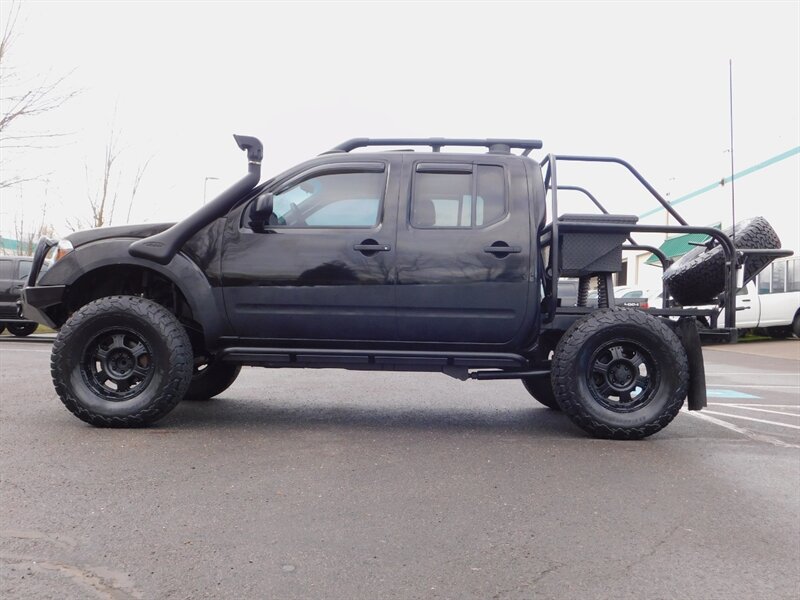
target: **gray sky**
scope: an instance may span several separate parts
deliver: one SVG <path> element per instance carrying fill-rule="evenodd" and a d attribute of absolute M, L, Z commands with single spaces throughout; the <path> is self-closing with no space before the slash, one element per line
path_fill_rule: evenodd
<path fill-rule="evenodd" d="M 132 221 L 177 220 L 202 202 L 204 176 L 220 177 L 209 185 L 209 197 L 243 173 L 245 162 L 230 136 L 233 132 L 259 136 L 265 144 L 265 178 L 353 136 L 538 137 L 550 152 L 618 155 L 632 161 L 660 189 L 678 196 L 728 174 L 728 58 L 734 61 L 737 166 L 746 167 L 800 144 L 800 3 L 469 3 L 124 3 L 28 2 L 23 5 L 18 37 L 9 62 L 30 77 L 71 73 L 67 86 L 84 91 L 57 112 L 27 123 L 36 129 L 73 132 L 61 147 L 18 155 L 3 154 L 4 171 L 47 172 L 48 183 L 31 183 L 3 193 L 0 231 L 8 236 L 23 199 L 26 216 L 38 211 L 47 188 L 48 218 L 62 234 L 67 215 L 89 216 L 84 168 L 99 171 L 106 137 L 114 117 L 122 139 L 120 202 L 124 207 L 135 168 L 153 154 L 132 213 Z M 621 175 L 599 177 L 600 195 L 617 211 L 641 213 L 652 205 L 630 204 L 634 187 Z"/>

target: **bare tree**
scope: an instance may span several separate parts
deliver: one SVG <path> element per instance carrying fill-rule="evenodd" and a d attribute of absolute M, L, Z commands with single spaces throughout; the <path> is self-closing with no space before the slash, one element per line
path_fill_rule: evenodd
<path fill-rule="evenodd" d="M 115 165 L 120 154 L 118 146 L 118 134 L 112 125 L 108 140 L 106 144 L 103 168 L 101 176 L 101 183 L 98 190 L 92 192 L 87 189 L 87 197 L 92 211 L 92 227 L 101 227 L 112 222 L 118 194 L 119 178 Z M 89 168 L 86 164 L 87 188 L 89 179 Z M 116 178 L 116 184 L 112 193 L 112 182 Z"/>
<path fill-rule="evenodd" d="M 88 162 L 85 163 L 87 198 L 91 215 L 90 219 L 76 217 L 67 219 L 67 226 L 72 232 L 80 229 L 101 227 L 113 224 L 120 195 L 120 189 L 126 179 L 123 169 L 120 165 L 120 160 L 123 152 L 120 145 L 120 134 L 112 123 L 109 136 L 106 142 L 102 166 L 99 176 L 99 183 L 91 184 L 93 175 Z M 128 198 L 128 205 L 125 214 L 125 223 L 129 222 L 134 201 L 147 168 L 152 159 L 152 155 L 144 163 L 139 165 L 131 182 L 130 194 Z"/>
<path fill-rule="evenodd" d="M 60 107 L 78 92 L 63 90 L 66 77 L 52 78 L 48 75 L 32 80 L 25 80 L 9 63 L 10 53 L 16 38 L 16 29 L 19 19 L 21 4 L 13 0 L 9 6 L 0 40 L 0 149 L 7 160 L 9 151 L 47 147 L 57 138 L 63 137 L 66 133 L 37 131 L 24 128 L 31 118 L 50 112 Z M 28 176 L 2 173 L 0 177 L 0 189 L 38 178 L 37 175 Z"/>
<path fill-rule="evenodd" d="M 138 167 L 133 181 L 129 203 L 126 218 L 126 223 L 130 223 L 130 216 L 133 203 L 143 176 L 152 158 L 152 155 L 143 164 Z"/>
<path fill-rule="evenodd" d="M 39 223 L 33 229 L 26 227 L 24 213 L 14 216 L 14 235 L 17 242 L 16 254 L 22 256 L 27 256 L 32 255 L 39 239 L 41 236 L 53 237 L 55 232 L 53 225 L 46 222 L 47 205 L 46 200 L 42 205 Z"/>

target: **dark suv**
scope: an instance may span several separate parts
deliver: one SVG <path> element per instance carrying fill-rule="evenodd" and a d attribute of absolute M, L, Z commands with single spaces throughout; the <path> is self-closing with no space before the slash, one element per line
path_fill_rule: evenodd
<path fill-rule="evenodd" d="M 13 336 L 24 337 L 29 335 L 37 329 L 39 323 L 21 318 L 18 313 L 18 306 L 22 289 L 34 263 L 32 257 L 10 256 L 0 256 L 0 333 L 7 329 Z"/>
<path fill-rule="evenodd" d="M 737 249 L 724 231 L 690 226 L 629 164 L 620 159 L 547 155 L 539 164 L 528 156 L 542 145 L 537 140 L 353 139 L 258 186 L 263 146 L 254 137 L 234 136 L 248 156 L 248 174 L 207 205 L 177 224 L 114 227 L 74 233 L 60 242 L 41 240 L 24 295 L 24 314 L 61 331 L 53 347 L 52 374 L 57 393 L 70 412 L 93 425 L 126 427 L 149 424 L 166 414 L 182 399 L 208 399 L 230 387 L 242 366 L 437 371 L 463 380 L 520 379 L 537 401 L 564 412 L 583 429 L 598 437 L 633 439 L 653 434 L 670 422 L 688 397 L 690 410 L 705 406 L 705 386 L 697 318 L 716 319 L 719 310 L 667 308 L 638 310 L 615 306 L 610 276 L 621 268 L 621 250 L 649 248 L 663 261 L 666 287 L 686 304 L 712 292 L 734 309 L 737 272 L 750 279 L 780 252 L 771 237 L 763 237 L 759 251 Z M 626 215 L 557 215 L 557 163 L 577 160 L 620 164 L 630 170 L 681 226 L 644 226 Z M 637 245 L 630 236 L 637 231 L 696 232 L 710 236 L 697 265 L 672 265 L 658 249 Z M 735 310 L 725 311 L 726 327 L 707 333 L 735 342 Z M 559 302 L 559 278 L 575 278 L 577 299 Z M 586 300 L 593 278 L 599 289 L 598 307 L 589 307 Z M 484 147 L 485 153 L 441 152 L 443 148 Z M 55 263 L 39 278 L 39 266 L 54 251 Z M 427 147 L 429 151 L 375 151 L 385 147 Z M 554 219 L 547 220 L 547 194 Z M 737 230 L 737 245 L 748 237 Z"/>

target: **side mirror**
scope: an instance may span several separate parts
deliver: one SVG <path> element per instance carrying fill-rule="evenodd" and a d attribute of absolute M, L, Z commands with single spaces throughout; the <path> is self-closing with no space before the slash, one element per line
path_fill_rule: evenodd
<path fill-rule="evenodd" d="M 250 211 L 250 225 L 254 231 L 262 232 L 265 226 L 269 224 L 270 218 L 273 214 L 274 193 L 266 192 L 259 195 L 253 205 Z"/>

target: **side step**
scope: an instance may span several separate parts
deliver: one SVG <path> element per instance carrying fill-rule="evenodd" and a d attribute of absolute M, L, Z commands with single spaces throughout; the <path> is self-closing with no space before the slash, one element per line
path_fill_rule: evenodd
<path fill-rule="evenodd" d="M 466 378 L 468 369 L 508 369 L 523 370 L 530 367 L 528 361 L 520 355 L 509 353 L 437 352 L 431 351 L 413 352 L 398 350 L 307 349 L 298 348 L 230 347 L 220 351 L 220 359 L 226 362 L 234 362 L 251 366 L 317 368 L 341 368 L 359 370 L 398 370 L 421 371 L 442 371 L 449 375 Z"/>

